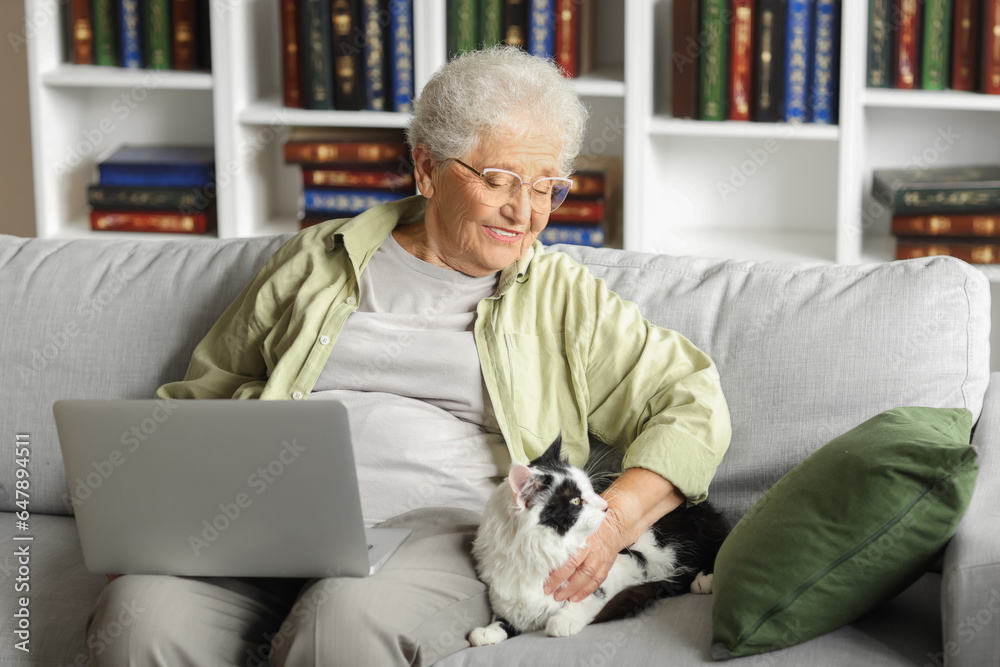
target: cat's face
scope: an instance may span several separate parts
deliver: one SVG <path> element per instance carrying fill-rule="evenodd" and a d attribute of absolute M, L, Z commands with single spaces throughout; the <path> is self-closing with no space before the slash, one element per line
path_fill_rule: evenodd
<path fill-rule="evenodd" d="M 587 476 L 580 470 L 559 459 L 560 436 L 543 455 L 527 466 L 517 463 L 513 465 L 508 479 L 515 502 L 519 510 L 528 513 L 539 525 L 555 531 L 560 536 L 572 535 L 585 536 L 595 532 L 603 521 L 609 505 L 600 495 L 595 493 Z"/>

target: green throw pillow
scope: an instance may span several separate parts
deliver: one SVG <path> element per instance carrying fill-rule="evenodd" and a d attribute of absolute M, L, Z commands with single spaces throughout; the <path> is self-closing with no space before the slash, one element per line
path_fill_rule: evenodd
<path fill-rule="evenodd" d="M 856 619 L 877 604 L 898 594 L 923 574 L 953 534 L 970 501 L 978 467 L 975 452 L 969 444 L 972 418 L 968 409 L 904 407 L 883 412 L 823 446 L 780 479 L 741 519 L 718 553 L 713 584 L 713 657 L 718 660 L 779 649 L 822 635 Z"/>

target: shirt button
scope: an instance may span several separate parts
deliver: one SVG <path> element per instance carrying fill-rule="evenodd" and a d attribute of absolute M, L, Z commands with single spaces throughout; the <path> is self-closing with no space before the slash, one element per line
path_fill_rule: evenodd
<path fill-rule="evenodd" d="M 323 345 L 327 345 L 330 343 L 330 339 L 328 336 L 324 335 L 319 338 L 320 343 Z"/>
<path fill-rule="evenodd" d="M 293 392 L 292 397 L 295 400 L 301 400 L 303 396 L 303 395 L 301 391 L 297 391 Z"/>
<path fill-rule="evenodd" d="M 346 303 L 349 305 L 353 306 L 356 302 L 355 296 L 351 296 L 347 298 Z"/>

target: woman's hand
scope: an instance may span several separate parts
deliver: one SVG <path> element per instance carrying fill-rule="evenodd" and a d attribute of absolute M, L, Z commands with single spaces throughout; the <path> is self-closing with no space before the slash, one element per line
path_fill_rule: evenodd
<path fill-rule="evenodd" d="M 631 544 L 624 541 L 611 515 L 611 508 L 599 529 L 589 537 L 585 546 L 565 564 L 551 573 L 544 586 L 544 594 L 554 593 L 554 599 L 559 602 L 568 599 L 572 602 L 578 602 L 593 593 L 605 580 L 620 551 Z"/>

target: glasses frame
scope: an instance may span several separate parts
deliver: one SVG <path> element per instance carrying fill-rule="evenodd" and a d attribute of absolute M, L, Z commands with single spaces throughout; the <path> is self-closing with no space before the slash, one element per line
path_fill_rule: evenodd
<path fill-rule="evenodd" d="M 485 178 L 487 173 L 502 173 L 510 175 L 518 179 L 521 183 L 516 189 L 512 189 L 511 195 L 505 203 L 498 205 L 502 206 L 513 201 L 517 194 L 526 185 L 530 186 L 529 203 L 533 211 L 540 213 L 550 213 L 558 209 L 565 202 L 566 196 L 558 204 L 547 210 L 538 210 L 534 204 L 536 200 L 531 193 L 541 193 L 534 186 L 540 182 L 545 181 L 554 181 L 568 184 L 567 195 L 574 184 L 573 179 L 562 177 L 540 177 L 530 182 L 526 182 L 525 178 L 518 174 L 509 170 L 498 168 L 486 168 L 481 172 L 457 158 L 452 160 L 478 176 L 485 186 L 486 184 Z"/>

